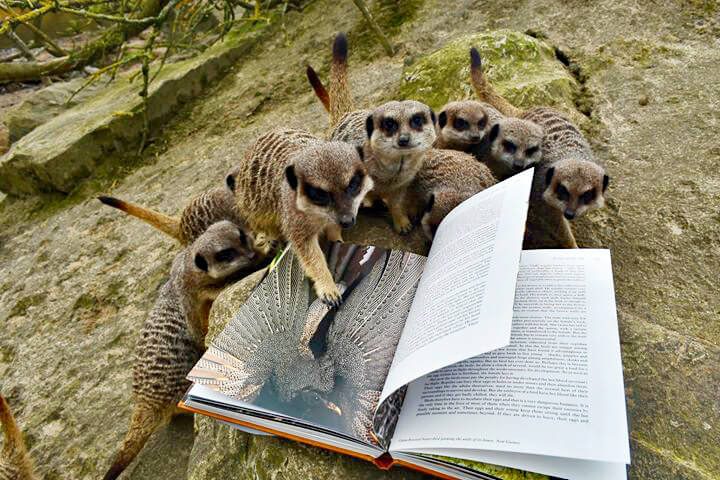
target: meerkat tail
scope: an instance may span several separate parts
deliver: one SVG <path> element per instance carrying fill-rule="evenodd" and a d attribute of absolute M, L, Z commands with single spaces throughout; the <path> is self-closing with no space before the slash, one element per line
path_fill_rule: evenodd
<path fill-rule="evenodd" d="M 126 435 L 121 449 L 116 456 L 112 465 L 103 478 L 103 480 L 114 480 L 126 469 L 142 449 L 151 435 L 163 424 L 168 422 L 174 411 L 175 405 L 171 404 L 166 406 L 156 407 L 145 405 L 137 405 L 133 407 L 132 417 L 129 429 Z"/>
<path fill-rule="evenodd" d="M 9 458 L 14 463 L 13 468 L 22 474 L 19 478 L 28 479 L 34 478 L 32 464 L 27 453 L 27 448 L 22 435 L 18 427 L 14 417 L 4 397 L 0 394 L 0 422 L 5 435 L 5 442 L 1 454 Z"/>
<path fill-rule="evenodd" d="M 152 226 L 173 237 L 178 240 L 182 240 L 181 235 L 180 220 L 152 210 L 112 197 L 105 196 L 101 196 L 97 198 L 104 204 L 123 211 L 128 214 L 146 222 Z"/>
<path fill-rule="evenodd" d="M 309 81 L 316 95 L 319 99 L 323 105 L 326 111 L 330 112 L 330 97 L 327 91 L 319 78 L 317 74 L 312 67 L 308 65 L 306 69 L 306 74 Z"/>
<path fill-rule="evenodd" d="M 344 33 L 338 33 L 335 38 L 333 45 L 333 58 L 330 76 L 330 84 L 329 107 L 332 129 L 336 126 L 344 115 L 355 110 L 350 90 L 348 85 L 347 70 L 348 40 Z"/>
<path fill-rule="evenodd" d="M 471 83 L 479 100 L 488 103 L 494 107 L 504 115 L 514 117 L 519 117 L 523 111 L 514 106 L 504 98 L 496 93 L 485 77 L 482 71 L 482 64 L 480 54 L 476 48 L 472 47 L 470 51 L 471 67 L 470 71 L 471 75 Z"/>

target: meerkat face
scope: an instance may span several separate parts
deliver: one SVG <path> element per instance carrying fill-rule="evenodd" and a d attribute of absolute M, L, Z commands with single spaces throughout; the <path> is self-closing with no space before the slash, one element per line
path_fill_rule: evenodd
<path fill-rule="evenodd" d="M 413 155 L 421 155 L 429 151 L 436 138 L 435 115 L 427 105 L 416 101 L 392 101 L 378 107 L 366 118 L 366 129 L 371 148 L 373 152 L 381 162 L 390 162 L 401 161 L 403 157 Z"/>
<path fill-rule="evenodd" d="M 576 160 L 570 159 L 557 162 L 547 170 L 545 179 L 546 187 L 542 197 L 547 203 L 561 211 L 566 219 L 573 220 L 590 210 L 604 206 L 604 195 L 609 183 L 609 178 L 602 167 L 592 162 L 585 160 Z"/>
<path fill-rule="evenodd" d="M 502 120 L 491 128 L 489 135 L 490 147 L 490 154 L 493 160 L 501 164 L 510 171 L 518 172 L 540 162 L 542 155 L 542 147 L 543 131 L 540 126 L 531 121 L 514 118 L 508 118 Z"/>
<path fill-rule="evenodd" d="M 473 101 L 465 101 L 461 102 L 452 102 L 446 105 L 438 116 L 438 126 L 439 134 L 447 147 L 463 149 L 482 142 L 494 123 L 482 103 Z"/>
<path fill-rule="evenodd" d="M 285 170 L 287 183 L 294 194 L 295 207 L 304 214 L 323 220 L 327 223 L 335 223 L 346 229 L 354 225 L 359 207 L 364 197 L 373 188 L 373 182 L 367 173 L 363 158 L 363 149 L 344 142 L 327 142 L 323 144 L 307 147 L 297 154 L 292 163 Z"/>
<path fill-rule="evenodd" d="M 256 255 L 252 247 L 253 240 L 246 232 L 230 221 L 220 221 L 210 226 L 191 246 L 195 266 L 200 270 L 207 273 L 212 280 L 221 280 L 241 270 L 254 266 L 256 262 Z"/>

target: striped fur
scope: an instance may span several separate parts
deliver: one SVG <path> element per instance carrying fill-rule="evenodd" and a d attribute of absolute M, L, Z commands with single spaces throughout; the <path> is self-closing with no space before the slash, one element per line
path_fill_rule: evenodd
<path fill-rule="evenodd" d="M 204 348 L 204 336 L 207 331 L 207 318 L 210 304 L 228 280 L 247 266 L 241 256 L 225 261 L 217 261 L 215 255 L 219 252 L 231 248 L 240 254 L 248 249 L 237 226 L 227 221 L 215 223 L 191 245 L 178 254 L 172 264 L 169 280 L 160 288 L 157 299 L 146 320 L 135 350 L 133 373 L 133 408 L 130 426 L 120 450 L 104 478 L 108 480 L 117 478 L 139 453 L 153 432 L 170 420 L 176 410 L 176 404 L 189 386 L 186 376 L 199 358 Z M 198 255 L 205 259 L 204 269 L 198 265 Z"/>
<path fill-rule="evenodd" d="M 0 394 L 0 423 L 4 432 L 4 441 L 2 449 L 0 452 L 0 480 L 32 480 L 37 478 L 34 473 L 33 468 L 22 434 L 19 429 L 12 413 L 4 397 Z"/>

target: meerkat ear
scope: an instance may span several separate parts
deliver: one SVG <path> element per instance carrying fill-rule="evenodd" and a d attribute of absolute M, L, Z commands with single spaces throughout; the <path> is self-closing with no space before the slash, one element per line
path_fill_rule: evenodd
<path fill-rule="evenodd" d="M 552 176 L 553 178 L 555 168 L 553 167 L 551 167 L 547 170 L 546 175 L 546 180 L 545 178 L 546 183 L 546 187 L 549 186 L 552 180 Z"/>
<path fill-rule="evenodd" d="M 435 199 L 435 194 L 433 193 L 432 192 L 430 196 L 427 201 L 424 212 L 430 212 L 432 209 L 434 205 Z"/>
<path fill-rule="evenodd" d="M 431 108 L 430 113 L 431 119 L 434 126 L 436 123 L 436 116 L 433 110 Z"/>
<path fill-rule="evenodd" d="M 445 111 L 442 111 L 439 115 L 438 120 L 438 124 L 440 128 L 444 128 L 444 127 L 447 123 L 447 115 Z"/>
<path fill-rule="evenodd" d="M 298 180 L 294 170 L 294 166 L 293 165 L 289 165 L 285 170 L 285 174 L 287 181 L 291 188 L 291 189 L 296 190 L 298 185 Z"/>
<path fill-rule="evenodd" d="M 356 146 L 356 148 L 357 152 L 360 157 L 361 160 L 364 161 L 364 147 L 360 146 Z"/>
<path fill-rule="evenodd" d="M 208 262 L 201 254 L 197 253 L 194 260 L 195 261 L 195 265 L 201 270 L 207 272 L 208 270 Z"/>
<path fill-rule="evenodd" d="M 226 183 L 230 190 L 234 192 L 235 191 L 236 183 L 234 176 L 231 174 L 226 177 Z"/>
<path fill-rule="evenodd" d="M 609 184 L 609 177 L 608 175 L 604 175 L 603 180 L 603 192 L 605 192 Z"/>
<path fill-rule="evenodd" d="M 498 137 L 500 128 L 499 124 L 495 123 L 492 127 L 489 133 L 489 139 L 490 143 L 494 142 L 494 140 Z"/>
<path fill-rule="evenodd" d="M 366 118 L 366 131 L 369 139 L 372 135 L 374 128 L 374 122 L 372 114 Z"/>

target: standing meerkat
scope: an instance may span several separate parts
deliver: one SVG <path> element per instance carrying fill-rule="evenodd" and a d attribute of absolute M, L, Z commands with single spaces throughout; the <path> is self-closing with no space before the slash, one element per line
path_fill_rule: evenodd
<path fill-rule="evenodd" d="M 139 453 L 152 433 L 170 420 L 176 411 L 176 405 L 190 384 L 185 378 L 204 351 L 204 337 L 207 332 L 209 308 L 212 302 L 230 279 L 238 275 L 251 265 L 254 254 L 248 247 L 244 239 L 244 233 L 234 224 L 228 221 L 222 221 L 214 224 L 194 242 L 175 257 L 168 280 L 159 290 L 157 299 L 146 320 L 136 347 L 133 371 L 133 407 L 130 425 L 122 447 L 104 478 L 106 480 L 117 478 Z"/>
<path fill-rule="evenodd" d="M 418 216 L 424 233 L 428 240 L 432 241 L 439 224 L 452 209 L 475 194 L 495 184 L 496 180 L 488 167 L 484 164 L 475 160 L 471 155 L 460 152 L 448 150 L 435 150 L 430 161 L 426 162 L 409 187 L 406 199 L 408 210 Z"/>
<path fill-rule="evenodd" d="M 478 51 L 473 47 L 470 52 L 471 62 L 471 82 L 479 98 L 495 107 L 505 115 L 532 121 L 543 129 L 542 158 L 535 172 L 528 219 L 530 233 L 542 231 L 550 236 L 552 240 L 565 247 L 578 248 L 568 221 L 577 218 L 592 209 L 604 206 L 604 196 L 609 183 L 609 177 L 606 173 L 604 167 L 597 162 L 593 155 L 588 142 L 579 130 L 571 121 L 554 109 L 547 107 L 539 107 L 524 111 L 515 107 L 495 92 L 482 73 L 481 59 Z"/>
<path fill-rule="evenodd" d="M 2 450 L 0 452 L 0 480 L 35 480 L 36 478 L 33 468 L 32 462 L 27 451 L 23 436 L 18 427 L 15 419 L 4 396 L 0 395 L 0 423 L 4 432 L 4 442 Z"/>
<path fill-rule="evenodd" d="M 331 118 L 331 129 L 330 140 L 349 143 L 363 149 L 367 170 L 374 182 L 372 195 L 381 198 L 390 211 L 395 229 L 398 233 L 407 234 L 412 230 L 413 225 L 405 210 L 404 198 L 407 187 L 422 166 L 436 138 L 435 113 L 425 104 L 413 100 L 388 102 L 372 110 L 355 110 L 347 80 L 347 38 L 341 33 L 336 36 L 334 43 L 329 95 L 325 90 L 313 70 L 308 66 L 308 77 L 317 95 L 329 111 Z"/>
<path fill-rule="evenodd" d="M 319 244 L 319 236 L 324 233 L 329 241 L 342 241 L 341 229 L 354 225 L 360 204 L 373 185 L 363 160 L 362 150 L 346 143 L 324 141 L 301 131 L 280 128 L 263 135 L 253 144 L 237 166 L 237 187 L 235 193 L 238 210 L 251 230 L 264 233 L 271 239 L 289 242 L 307 275 L 313 283 L 318 297 L 327 305 L 338 306 L 341 301 L 341 296 L 332 277 Z"/>
<path fill-rule="evenodd" d="M 488 165 L 496 177 L 501 180 L 507 178 L 541 162 L 542 158 L 542 145 L 544 133 L 540 126 L 529 120 L 510 117 L 505 117 L 493 126 L 488 134 L 488 142 L 486 147 L 474 152 L 477 158 Z"/>
<path fill-rule="evenodd" d="M 486 144 L 492 127 L 505 117 L 490 104 L 469 100 L 450 102 L 444 106 L 438 115 L 438 133 L 434 148 L 458 150 L 470 153 Z"/>

